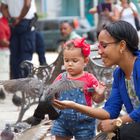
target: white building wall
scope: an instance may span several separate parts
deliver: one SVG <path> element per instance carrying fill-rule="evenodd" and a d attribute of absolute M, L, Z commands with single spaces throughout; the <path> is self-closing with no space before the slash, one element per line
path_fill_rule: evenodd
<path fill-rule="evenodd" d="M 51 18 L 55 17 L 60 16 L 61 6 L 62 8 L 61 4 L 62 6 L 62 0 L 47 0 L 47 17 L 51 17 Z"/>

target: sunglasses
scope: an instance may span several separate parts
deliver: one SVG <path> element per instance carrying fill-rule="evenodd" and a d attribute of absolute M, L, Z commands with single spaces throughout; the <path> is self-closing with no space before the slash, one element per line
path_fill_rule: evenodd
<path fill-rule="evenodd" d="M 98 44 L 98 48 L 101 49 L 101 48 L 105 48 L 109 45 L 111 44 L 115 44 L 119 42 L 117 41 L 113 41 L 115 42 L 104 43 L 102 42 Z"/>

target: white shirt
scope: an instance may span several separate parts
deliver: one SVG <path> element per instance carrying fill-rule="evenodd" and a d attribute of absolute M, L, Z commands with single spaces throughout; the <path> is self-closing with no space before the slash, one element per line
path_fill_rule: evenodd
<path fill-rule="evenodd" d="M 137 9 L 135 5 L 131 2 L 130 4 L 132 8 L 131 10 L 131 8 L 129 7 L 124 9 L 124 11 L 122 13 L 121 20 L 128 22 L 136 29 L 134 18 L 134 17 L 132 9 L 134 10 L 135 11 L 137 11 Z M 120 11 L 124 8 L 120 6 L 121 7 L 118 7 L 119 12 Z"/>
<path fill-rule="evenodd" d="M 2 0 L 2 3 L 6 4 L 7 5 L 8 5 L 9 12 L 12 18 L 13 17 L 18 17 L 19 16 L 24 5 L 24 0 Z M 36 13 L 35 1 L 33 0 L 31 0 L 31 6 L 28 12 L 24 18 L 28 19 L 32 19 L 34 16 L 35 11 Z"/>

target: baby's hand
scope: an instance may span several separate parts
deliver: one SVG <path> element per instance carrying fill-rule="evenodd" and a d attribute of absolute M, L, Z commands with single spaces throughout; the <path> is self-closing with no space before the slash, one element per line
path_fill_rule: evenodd
<path fill-rule="evenodd" d="M 96 86 L 93 86 L 95 90 L 96 93 L 99 94 L 104 94 L 106 87 L 105 83 L 103 82 L 99 82 L 99 84 L 96 88 Z"/>
<path fill-rule="evenodd" d="M 62 109 L 74 108 L 75 102 L 66 100 L 62 101 L 61 101 L 54 99 L 53 102 L 53 106 L 54 106 L 59 109 L 64 110 Z"/>

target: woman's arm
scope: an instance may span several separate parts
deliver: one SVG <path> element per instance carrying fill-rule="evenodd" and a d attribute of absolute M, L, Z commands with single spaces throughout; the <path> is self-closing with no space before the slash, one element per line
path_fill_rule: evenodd
<path fill-rule="evenodd" d="M 103 109 L 99 108 L 95 108 L 79 104 L 72 101 L 68 101 L 64 100 L 66 101 L 61 101 L 54 99 L 53 105 L 59 109 L 66 109 L 70 108 L 69 109 L 71 108 L 76 110 L 89 116 L 92 117 L 102 120 L 105 119 L 109 119 L 110 117 L 109 113 Z"/>

